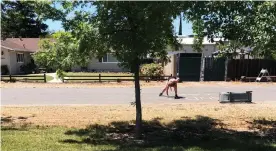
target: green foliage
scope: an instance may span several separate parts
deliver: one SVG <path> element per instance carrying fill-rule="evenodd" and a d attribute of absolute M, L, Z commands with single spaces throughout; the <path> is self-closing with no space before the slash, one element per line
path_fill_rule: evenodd
<path fill-rule="evenodd" d="M 76 65 L 85 66 L 86 66 L 91 58 L 89 55 L 85 54 L 79 52 L 79 41 L 75 38 L 73 37 L 71 33 L 67 32 L 58 32 L 54 34 L 53 33 L 52 38 L 44 39 L 40 40 L 40 49 L 42 49 L 33 55 L 34 59 L 37 64 L 41 67 L 45 67 L 47 69 L 53 69 L 70 70 L 72 66 Z"/>
<path fill-rule="evenodd" d="M 148 2 L 144 3 L 138 2 L 91 2 L 97 8 L 96 12 L 96 16 L 84 11 L 75 13 L 76 17 L 63 23 L 66 30 L 70 30 L 75 37 L 80 40 L 80 44 L 79 48 L 81 53 L 92 55 L 95 57 L 101 57 L 107 53 L 112 52 L 122 64 L 124 67 L 130 68 L 138 62 L 138 63 L 147 56 L 164 58 L 167 53 L 165 49 L 168 45 L 179 46 L 173 34 L 173 24 L 172 26 L 173 17 L 176 17 L 176 13 L 174 13 L 174 7 L 167 5 L 168 4 L 174 4 L 169 2 Z M 159 13 L 163 11 L 163 15 Z M 140 15 L 135 15 L 137 13 Z"/>
<path fill-rule="evenodd" d="M 63 18 L 63 14 L 62 11 L 55 9 L 57 8 L 51 7 L 52 2 L 48 1 L 26 1 L 22 0 L 24 1 L 1 1 L 1 37 L 5 39 L 6 38 L 16 37 L 31 38 L 37 38 L 41 36 L 46 36 L 48 33 L 47 29 L 48 27 L 49 26 L 42 22 L 45 19 L 59 19 Z"/>
<path fill-rule="evenodd" d="M 35 63 L 38 67 L 41 67 L 46 68 L 47 71 L 51 69 L 56 69 L 56 62 L 55 58 L 56 54 L 54 51 L 55 50 L 50 49 L 52 46 L 50 47 L 51 44 L 49 40 L 42 40 L 41 43 L 43 43 L 42 49 L 43 47 L 43 49 L 35 53 L 33 56 Z M 47 46 L 49 49 L 46 49 Z"/>
<path fill-rule="evenodd" d="M 275 29 L 276 21 L 276 2 L 268 1 L 234 1 L 230 2 L 222 1 L 208 1 L 203 2 L 193 2 L 190 8 L 184 13 L 187 19 L 191 21 L 196 21 L 200 15 L 204 23 L 204 30 L 197 30 L 196 34 L 202 34 L 204 31 L 210 40 L 213 41 L 213 38 L 220 37 L 236 41 L 240 43 L 245 47 L 249 47 L 253 48 L 254 53 L 264 57 L 265 58 L 275 58 L 276 46 L 276 27 Z"/>
<path fill-rule="evenodd" d="M 237 50 L 239 49 L 241 50 L 243 46 L 240 42 L 232 40 L 232 41 L 227 42 L 229 43 L 218 43 L 217 46 L 219 50 L 220 51 L 218 56 L 221 57 L 233 58 L 238 55 Z"/>
<path fill-rule="evenodd" d="M 161 64 L 152 63 L 150 64 L 146 64 L 142 66 L 140 70 L 142 75 L 147 76 L 162 76 L 163 74 L 163 68 Z"/>
<path fill-rule="evenodd" d="M 176 38 L 173 33 L 172 17 L 173 9 L 168 2 L 103 2 L 99 2 L 95 4 L 97 8 L 97 20 L 100 20 L 98 24 L 100 36 L 113 51 L 118 60 L 123 63 L 124 66 L 131 68 L 138 63 L 148 55 L 150 55 L 153 57 L 164 56 L 168 53 L 165 50 L 169 44 L 177 45 Z"/>
<path fill-rule="evenodd" d="M 28 63 L 20 66 L 21 71 L 22 71 L 26 74 L 30 74 L 34 72 L 36 72 L 36 68 L 37 66 L 35 64 L 33 59 L 32 58 L 31 62 Z"/>
<path fill-rule="evenodd" d="M 9 74 L 9 70 L 7 65 L 1 65 L 1 75 L 5 75 Z"/>
<path fill-rule="evenodd" d="M 56 71 L 56 76 L 57 74 L 58 78 L 63 79 L 65 76 L 65 72 L 63 70 L 59 69 Z"/>
<path fill-rule="evenodd" d="M 193 32 L 197 34 L 194 37 L 193 45 L 192 46 L 194 50 L 198 52 L 202 52 L 203 45 L 202 45 L 205 34 L 204 36 L 204 24 L 203 20 L 201 20 L 200 18 L 193 21 Z"/>

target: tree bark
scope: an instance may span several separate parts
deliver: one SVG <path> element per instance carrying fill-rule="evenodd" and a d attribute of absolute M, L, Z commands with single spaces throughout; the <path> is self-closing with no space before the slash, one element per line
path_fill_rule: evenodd
<path fill-rule="evenodd" d="M 140 90 L 139 73 L 139 63 L 137 62 L 134 69 L 135 81 L 135 95 L 136 111 L 136 126 L 135 128 L 136 136 L 138 139 L 141 138 L 142 134 L 141 136 L 142 128 L 142 112 L 141 103 Z"/>

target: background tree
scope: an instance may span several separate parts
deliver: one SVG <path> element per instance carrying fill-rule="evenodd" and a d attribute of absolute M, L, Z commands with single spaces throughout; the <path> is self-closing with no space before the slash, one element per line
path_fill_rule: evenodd
<path fill-rule="evenodd" d="M 55 2 L 45 1 L 1 1 L 1 36 L 3 39 L 8 38 L 14 37 L 19 38 L 17 37 L 28 38 L 37 38 L 41 36 L 43 37 L 47 35 L 48 33 L 47 29 L 48 27 L 49 26 L 42 22 L 46 19 L 55 19 L 53 20 L 63 19 L 64 15 L 62 11 L 55 8 L 50 5 Z"/>
<path fill-rule="evenodd" d="M 219 50 L 218 55 L 220 57 L 226 57 L 232 59 L 238 55 L 237 50 L 239 49 L 240 51 L 243 47 L 243 46 L 240 42 L 231 40 L 232 41 L 230 41 L 226 43 L 217 43 L 217 46 Z"/>
<path fill-rule="evenodd" d="M 40 41 L 40 51 L 36 52 L 33 56 L 34 59 L 37 65 L 41 67 L 44 67 L 49 70 L 50 69 L 54 69 L 63 71 L 66 70 L 70 70 L 74 65 L 86 66 L 91 58 L 88 56 L 82 56 L 81 53 L 78 53 L 79 41 L 75 38 L 73 37 L 71 33 L 67 32 L 58 32 L 54 34 L 53 34 L 51 38 L 44 39 Z"/>
<path fill-rule="evenodd" d="M 276 42 L 275 44 L 276 36 L 276 30 L 275 26 L 276 20 L 276 2 L 272 2 L 241 1 L 230 2 L 222 1 L 211 1 L 209 2 L 193 2 L 190 8 L 191 9 L 183 10 L 186 18 L 191 21 L 196 21 L 200 15 L 204 23 L 204 30 L 200 30 L 194 31 L 196 35 L 207 35 L 212 42 L 215 37 L 220 37 L 226 39 L 236 41 L 240 43 L 244 46 L 253 48 L 254 53 L 262 56 L 265 58 L 274 58 L 276 50 Z"/>
<path fill-rule="evenodd" d="M 196 33 L 196 35 L 194 35 L 193 45 L 192 46 L 194 50 L 198 52 L 202 52 L 203 45 L 202 45 L 205 34 L 204 31 L 204 24 L 203 20 L 199 17 L 199 18 L 194 20 L 193 22 L 192 20 L 192 28 L 194 33 Z"/>

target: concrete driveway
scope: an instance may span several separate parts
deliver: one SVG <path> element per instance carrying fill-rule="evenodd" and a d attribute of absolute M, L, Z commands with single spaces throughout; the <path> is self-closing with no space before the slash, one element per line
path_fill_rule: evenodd
<path fill-rule="evenodd" d="M 134 88 L 107 88 L 100 87 L 96 88 L 2 88 L 1 103 L 3 105 L 70 105 L 77 104 L 81 105 L 88 104 L 94 105 L 99 104 L 129 104 L 134 101 Z M 219 92 L 226 92 L 230 91 L 235 92 L 242 92 L 250 90 L 253 91 L 253 102 L 270 101 L 276 102 L 276 87 L 272 85 L 264 86 L 238 86 L 233 86 L 229 87 L 225 86 L 215 86 L 193 87 L 178 87 L 179 95 L 185 98 L 175 100 L 174 98 L 160 97 L 158 95 L 163 87 L 141 88 L 142 103 L 174 103 L 197 102 L 217 102 L 218 100 Z M 169 93 L 173 96 L 173 91 Z"/>

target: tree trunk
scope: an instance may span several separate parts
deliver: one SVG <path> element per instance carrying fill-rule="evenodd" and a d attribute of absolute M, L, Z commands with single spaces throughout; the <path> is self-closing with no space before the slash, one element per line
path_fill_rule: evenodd
<path fill-rule="evenodd" d="M 141 138 L 142 124 L 142 113 L 141 102 L 140 91 L 139 74 L 139 65 L 138 62 L 135 66 L 134 72 L 135 76 L 135 95 L 136 111 L 136 136 L 138 139 Z"/>

